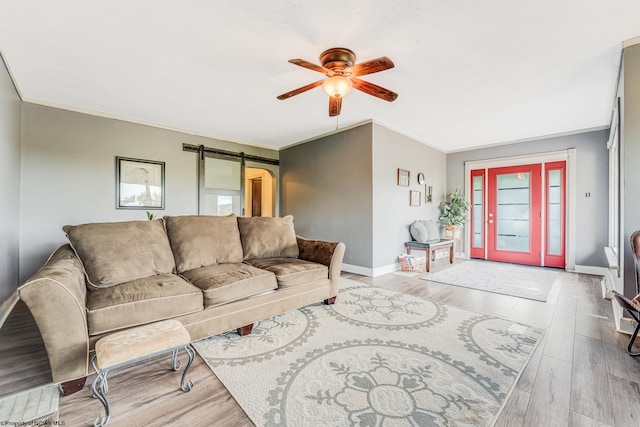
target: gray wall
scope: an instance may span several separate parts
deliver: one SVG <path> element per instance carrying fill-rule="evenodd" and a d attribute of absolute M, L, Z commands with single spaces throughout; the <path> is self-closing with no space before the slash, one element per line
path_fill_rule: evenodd
<path fill-rule="evenodd" d="M 279 158 L 276 151 L 195 136 L 167 130 L 32 104 L 24 103 L 23 107 L 20 266 L 20 278 L 23 282 L 40 267 L 55 248 L 66 241 L 61 229 L 62 225 L 103 221 L 146 220 L 145 210 L 119 210 L 115 208 L 115 156 L 121 156 L 165 162 L 166 199 L 165 210 L 153 212 L 159 215 L 197 214 L 197 154 L 182 151 L 182 142 L 275 158 Z"/>
<path fill-rule="evenodd" d="M 281 215 L 293 214 L 297 233 L 305 237 L 343 242 L 346 244 L 345 263 L 368 268 L 372 267 L 372 150 L 372 124 L 366 124 L 280 151 L 281 201 Z"/>
<path fill-rule="evenodd" d="M 447 187 L 450 192 L 457 187 L 465 189 L 464 176 L 465 161 L 472 161 L 557 151 L 572 148 L 576 148 L 577 178 L 577 213 L 576 264 L 586 266 L 607 266 L 603 249 L 608 243 L 608 152 L 606 146 L 609 134 L 608 130 L 604 130 L 498 146 L 447 154 Z M 590 197 L 586 197 L 586 192 L 590 192 Z"/>
<path fill-rule="evenodd" d="M 624 49 L 624 78 L 622 91 L 622 147 L 623 163 L 622 167 L 623 177 L 623 220 L 624 240 L 621 242 L 624 248 L 624 281 L 625 285 L 624 294 L 633 297 L 636 293 L 635 287 L 634 262 L 629 242 L 630 236 L 635 230 L 640 230 L 640 83 L 640 44 Z"/>
<path fill-rule="evenodd" d="M 20 212 L 20 154 L 21 132 L 21 101 L 10 77 L 2 58 L 0 56 L 0 194 L 2 198 L 0 205 L 0 305 L 6 300 L 17 287 L 19 280 L 19 234 Z"/>
<path fill-rule="evenodd" d="M 398 255 L 404 252 L 404 242 L 411 240 L 409 226 L 415 219 L 438 219 L 439 213 L 438 206 L 445 192 L 446 164 L 446 157 L 444 153 L 429 147 L 412 139 L 374 123 L 373 132 L 373 221 L 373 268 L 386 267 L 397 262 Z M 420 171 L 425 175 L 425 184 L 433 185 L 433 203 L 425 204 L 425 185 L 417 184 L 417 176 Z M 397 186 L 397 168 L 410 170 L 410 187 Z M 410 190 L 421 191 L 421 206 L 415 207 L 409 204 Z"/>

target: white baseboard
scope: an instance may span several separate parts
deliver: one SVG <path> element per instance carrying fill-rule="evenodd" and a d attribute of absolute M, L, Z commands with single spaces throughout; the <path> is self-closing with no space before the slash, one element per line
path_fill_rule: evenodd
<path fill-rule="evenodd" d="M 616 321 L 616 325 L 617 331 L 628 335 L 632 335 L 634 331 L 636 326 L 636 322 L 633 319 L 625 317 L 621 317 L 617 323 Z"/>
<path fill-rule="evenodd" d="M 343 263 L 342 266 L 342 271 L 366 276 L 373 277 L 373 270 L 372 268 L 362 267 L 360 266 Z"/>
<path fill-rule="evenodd" d="M 610 270 L 607 270 L 606 274 L 603 277 L 601 281 L 602 297 L 605 299 L 610 300 L 613 298 L 614 280 Z"/>
<path fill-rule="evenodd" d="M 376 268 L 370 268 L 342 263 L 342 271 L 358 274 L 370 277 L 377 277 L 386 274 L 392 273 L 396 271 L 401 270 L 400 264 L 396 263 Z"/>
<path fill-rule="evenodd" d="M 400 263 L 395 263 L 386 266 L 380 267 L 373 269 L 373 277 L 377 277 L 386 274 L 392 273 L 401 269 Z"/>
<path fill-rule="evenodd" d="M 8 299 L 3 302 L 0 306 L 0 328 L 1 328 L 15 305 L 19 300 L 18 292 L 16 289 L 9 297 Z"/>
<path fill-rule="evenodd" d="M 574 268 L 573 272 L 586 274 L 602 276 L 606 276 L 609 272 L 610 271 L 608 268 L 604 267 L 589 266 L 575 265 L 575 270 Z"/>

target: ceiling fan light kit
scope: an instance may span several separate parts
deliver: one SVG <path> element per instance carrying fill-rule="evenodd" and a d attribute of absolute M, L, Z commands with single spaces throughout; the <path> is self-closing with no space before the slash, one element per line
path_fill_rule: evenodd
<path fill-rule="evenodd" d="M 351 90 L 353 86 L 352 82 L 349 78 L 342 76 L 332 76 L 323 81 L 322 86 L 324 90 L 327 95 L 338 98 L 343 97 L 348 94 Z"/>
<path fill-rule="evenodd" d="M 393 61 L 386 57 L 381 57 L 355 65 L 356 57 L 354 52 L 345 48 L 332 48 L 323 52 L 320 56 L 320 66 L 301 59 L 290 59 L 290 63 L 318 72 L 325 74 L 326 79 L 317 81 L 278 96 L 278 99 L 283 100 L 315 88 L 321 85 L 329 97 L 329 116 L 338 116 L 341 110 L 342 98 L 348 94 L 353 87 L 363 92 L 389 102 L 393 101 L 398 97 L 397 93 L 360 79 L 357 77 L 386 70 L 394 67 Z"/>

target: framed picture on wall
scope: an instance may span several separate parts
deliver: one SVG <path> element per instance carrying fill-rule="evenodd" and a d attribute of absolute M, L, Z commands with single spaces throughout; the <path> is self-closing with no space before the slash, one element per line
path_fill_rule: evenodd
<path fill-rule="evenodd" d="M 419 191 L 411 190 L 410 193 L 410 206 L 420 206 L 421 204 L 421 192 Z"/>
<path fill-rule="evenodd" d="M 410 184 L 410 173 L 408 170 L 400 169 L 400 167 L 397 171 L 397 185 L 402 186 L 409 186 Z"/>
<path fill-rule="evenodd" d="M 156 209 L 164 209 L 165 199 L 165 163 L 157 161 L 145 160 L 122 157 L 116 157 L 116 209 L 139 209 L 143 210 Z"/>
<path fill-rule="evenodd" d="M 426 184 L 425 187 L 425 203 L 432 203 L 433 201 L 433 186 L 431 185 Z"/>

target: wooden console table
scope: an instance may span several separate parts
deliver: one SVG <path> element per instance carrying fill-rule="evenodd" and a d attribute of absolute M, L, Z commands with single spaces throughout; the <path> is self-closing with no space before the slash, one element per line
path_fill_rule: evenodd
<path fill-rule="evenodd" d="M 426 272 L 430 272 L 430 263 L 432 259 L 435 259 L 435 254 L 437 250 L 448 249 L 449 251 L 449 260 L 451 264 L 453 263 L 455 243 L 455 240 L 443 239 L 438 241 L 430 243 L 423 243 L 415 241 L 405 242 L 405 250 L 407 254 L 410 254 L 412 249 L 422 250 L 426 252 Z"/>

